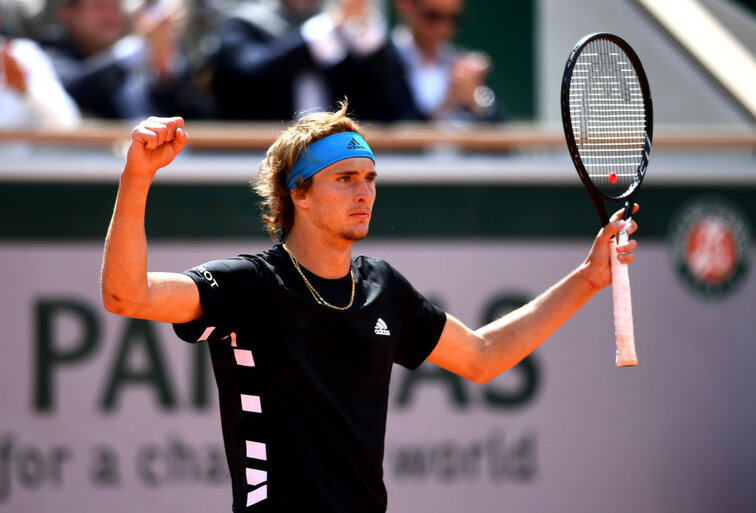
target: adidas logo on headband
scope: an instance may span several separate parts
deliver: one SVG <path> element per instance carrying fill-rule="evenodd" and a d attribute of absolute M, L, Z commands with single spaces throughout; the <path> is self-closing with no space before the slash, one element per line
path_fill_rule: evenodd
<path fill-rule="evenodd" d="M 353 137 L 347 145 L 345 149 L 349 150 L 366 149 L 362 144 Z"/>

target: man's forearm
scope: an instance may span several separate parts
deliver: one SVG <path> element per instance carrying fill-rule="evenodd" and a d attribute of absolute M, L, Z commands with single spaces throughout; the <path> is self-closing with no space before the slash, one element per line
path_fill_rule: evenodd
<path fill-rule="evenodd" d="M 480 355 L 485 380 L 490 379 L 515 365 L 533 351 L 586 303 L 598 290 L 576 270 L 568 275 L 529 303 L 501 318 L 475 331 L 482 343 Z"/>
<path fill-rule="evenodd" d="M 101 283 L 103 302 L 107 310 L 117 313 L 124 313 L 129 301 L 139 301 L 147 292 L 148 287 L 147 276 L 147 246 L 144 226 L 146 202 L 150 184 L 150 180 L 145 177 L 134 178 L 124 171 L 122 175 L 114 210 L 106 238 L 103 259 Z"/>

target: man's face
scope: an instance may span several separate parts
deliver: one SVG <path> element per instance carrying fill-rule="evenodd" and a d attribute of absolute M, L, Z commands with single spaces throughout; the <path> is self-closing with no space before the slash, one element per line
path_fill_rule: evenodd
<path fill-rule="evenodd" d="M 88 53 L 93 54 L 108 48 L 122 36 L 126 27 L 126 17 L 121 6 L 121 0 L 75 0 L 74 2 L 63 6 L 61 10 L 61 20 L 74 38 Z"/>
<path fill-rule="evenodd" d="M 454 38 L 463 7 L 463 0 L 407 0 L 405 9 L 407 22 L 417 44 L 425 50 L 435 51 L 443 44 Z"/>
<path fill-rule="evenodd" d="M 372 209 L 376 194 L 375 185 L 376 173 L 373 160 L 365 157 L 355 157 L 336 162 L 314 175 L 312 185 L 304 195 L 306 208 L 302 213 L 321 235 L 340 243 L 357 241 L 367 237 Z"/>

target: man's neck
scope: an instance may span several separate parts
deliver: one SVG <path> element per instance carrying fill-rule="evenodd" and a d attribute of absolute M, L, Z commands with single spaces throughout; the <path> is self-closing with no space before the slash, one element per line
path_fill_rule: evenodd
<path fill-rule="evenodd" d="M 307 237 L 294 229 L 286 241 L 286 245 L 301 265 L 318 276 L 327 279 L 335 279 L 343 277 L 349 273 L 351 262 L 351 252 L 352 242 L 342 241 L 335 243 L 316 237 Z"/>
<path fill-rule="evenodd" d="M 442 45 L 436 44 L 417 38 L 414 33 L 411 33 L 411 39 L 419 55 L 425 64 L 431 63 L 438 59 L 441 51 Z"/>
<path fill-rule="evenodd" d="M 424 46 L 417 46 L 419 54 L 425 64 L 431 63 L 435 62 L 438 58 L 439 54 L 439 47 L 430 45 Z"/>

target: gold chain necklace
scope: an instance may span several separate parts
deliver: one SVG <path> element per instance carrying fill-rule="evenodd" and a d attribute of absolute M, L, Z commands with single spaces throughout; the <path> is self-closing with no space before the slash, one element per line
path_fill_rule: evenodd
<path fill-rule="evenodd" d="M 289 256 L 293 264 L 317 303 L 337 310 L 347 310 L 352 306 L 355 294 L 355 281 L 353 272 L 350 267 L 351 287 L 351 296 L 348 304 L 343 307 L 336 306 L 329 303 L 320 295 L 309 281 L 302 271 L 298 262 L 286 244 L 284 243 L 282 246 Z"/>

